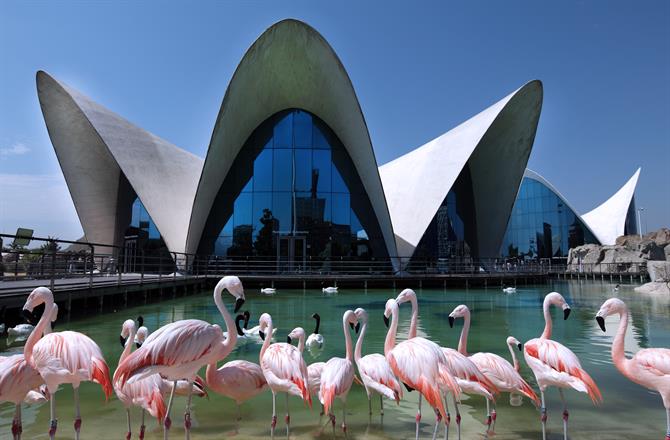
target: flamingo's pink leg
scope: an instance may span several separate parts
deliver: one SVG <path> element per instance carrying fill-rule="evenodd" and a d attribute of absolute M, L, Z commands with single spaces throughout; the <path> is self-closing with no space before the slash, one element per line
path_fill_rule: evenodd
<path fill-rule="evenodd" d="M 487 431 L 489 431 L 491 430 L 492 418 L 490 408 L 490 403 L 489 399 L 486 399 L 487 415 L 486 421 L 487 427 Z"/>
<path fill-rule="evenodd" d="M 130 407 L 126 408 L 127 422 L 127 429 L 126 440 L 130 440 L 131 438 L 131 428 L 130 411 Z"/>
<path fill-rule="evenodd" d="M 170 418 L 170 414 L 177 384 L 176 379 L 173 384 L 169 400 L 165 418 L 163 422 L 164 432 L 164 440 L 168 440 L 169 429 L 170 429 L 172 422 Z"/>
<path fill-rule="evenodd" d="M 664 440 L 670 440 L 670 407 L 666 408 L 666 439 Z"/>
<path fill-rule="evenodd" d="M 55 401 L 55 394 L 51 393 L 51 389 L 48 390 L 51 394 L 50 403 L 50 425 L 49 434 L 50 440 L 54 440 L 57 428 L 56 410 Z"/>
<path fill-rule="evenodd" d="M 188 385 L 188 392 L 186 410 L 184 416 L 185 440 L 190 440 L 191 418 L 192 393 L 193 386 L 193 382 L 189 380 Z"/>
<path fill-rule="evenodd" d="M 74 388 L 75 414 L 74 428 L 75 432 L 75 440 L 79 440 L 80 432 L 82 421 L 80 414 L 79 395 L 79 391 L 77 386 Z"/>
<path fill-rule="evenodd" d="M 139 436 L 139 440 L 144 440 L 145 430 L 146 426 L 145 425 L 145 411 L 146 410 L 142 409 L 141 416 L 141 423 Z"/>
<path fill-rule="evenodd" d="M 419 438 L 419 431 L 421 416 L 421 408 L 422 396 L 419 392 L 418 408 L 417 413 L 415 420 L 416 424 L 415 433 L 415 439 L 418 440 Z"/>
<path fill-rule="evenodd" d="M 560 387 L 559 389 L 559 393 L 561 400 L 563 404 L 563 422 L 564 436 L 564 440 L 567 440 L 567 436 L 568 420 L 569 414 L 567 408 L 567 406 L 562 389 Z"/>
<path fill-rule="evenodd" d="M 20 440 L 21 436 L 22 429 L 21 422 L 21 405 L 20 403 L 16 405 L 14 420 L 13 420 L 11 429 L 14 440 Z"/>
<path fill-rule="evenodd" d="M 439 425 L 442 419 L 442 416 L 440 412 L 437 408 L 434 408 L 436 418 L 434 430 L 432 439 L 435 440 L 436 438 Z"/>
<path fill-rule="evenodd" d="M 383 396 L 381 395 L 379 396 L 380 400 L 380 415 L 384 416 L 384 409 L 383 400 Z"/>
<path fill-rule="evenodd" d="M 542 432 L 542 436 L 543 440 L 546 440 L 546 430 L 547 412 L 546 408 L 545 403 L 544 391 L 541 390 L 541 414 Z"/>
<path fill-rule="evenodd" d="M 460 428 L 461 417 L 457 400 L 455 395 L 452 394 L 454 404 L 456 413 L 457 434 L 458 440 L 462 439 L 461 438 L 461 426 Z"/>
<path fill-rule="evenodd" d="M 274 433 L 277 422 L 276 409 L 276 395 L 275 391 L 272 391 L 273 399 L 271 429 L 271 438 L 274 438 Z"/>
<path fill-rule="evenodd" d="M 492 405 L 493 407 L 491 412 L 492 424 L 491 431 L 494 432 L 495 430 L 495 426 L 497 417 L 496 406 L 496 402 L 494 401 L 493 400 Z"/>
<path fill-rule="evenodd" d="M 446 415 L 444 422 L 445 420 L 445 429 L 444 440 L 448 440 L 449 430 L 450 419 L 450 415 L 448 407 L 448 394 L 444 394 L 444 400 Z"/>
<path fill-rule="evenodd" d="M 290 394 L 286 393 L 286 417 L 285 415 L 286 428 L 287 438 L 289 438 L 290 434 L 290 421 L 289 402 L 289 395 Z"/>
<path fill-rule="evenodd" d="M 346 437 L 347 432 L 346 417 L 346 401 L 343 401 L 343 412 L 342 425 L 342 429 Z"/>

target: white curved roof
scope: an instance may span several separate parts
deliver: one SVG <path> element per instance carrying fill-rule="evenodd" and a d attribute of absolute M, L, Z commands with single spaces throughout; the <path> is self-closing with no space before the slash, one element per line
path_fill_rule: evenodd
<path fill-rule="evenodd" d="M 257 127 L 271 116 L 283 110 L 295 108 L 308 111 L 318 116 L 332 129 L 347 150 L 371 202 L 389 254 L 396 255 L 395 243 L 389 215 L 367 127 L 351 82 L 341 62 L 331 47 L 319 33 L 304 23 L 294 20 L 284 20 L 273 25 L 262 34 L 245 53 L 228 86 L 215 125 L 193 205 L 187 241 L 187 251 L 196 252 L 206 222 L 217 194 L 236 157 L 248 138 Z"/>
<path fill-rule="evenodd" d="M 190 211 L 203 161 L 199 158 L 138 127 L 55 79 L 43 71 L 39 71 L 36 78 L 39 101 L 49 134 L 64 175 L 87 240 L 92 242 L 120 244 L 126 227 L 130 220 L 130 185 L 145 206 L 170 251 L 184 252 Z"/>
<path fill-rule="evenodd" d="M 589 226 L 598 240 L 604 245 L 614 245 L 618 237 L 624 235 L 626 218 L 630 204 L 633 199 L 635 190 L 641 169 L 642 168 L 638 168 L 631 178 L 612 196 L 602 204 L 591 211 L 581 216 L 582 220 Z"/>
<path fill-rule="evenodd" d="M 399 255 L 410 258 L 442 202 L 466 164 L 470 167 L 477 224 L 478 256 L 485 257 L 497 255 L 534 140 L 542 103 L 542 85 L 540 81 L 531 81 L 495 104 L 441 136 L 414 150 L 380 167 L 380 173 L 387 199 L 396 237 Z"/>

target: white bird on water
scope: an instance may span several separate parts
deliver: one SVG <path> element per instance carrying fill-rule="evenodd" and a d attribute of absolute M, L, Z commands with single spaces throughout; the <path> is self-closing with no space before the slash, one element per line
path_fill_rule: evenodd
<path fill-rule="evenodd" d="M 502 290 L 503 292 L 508 294 L 515 293 L 516 293 L 517 289 L 514 287 L 504 287 Z"/>
<path fill-rule="evenodd" d="M 322 288 L 322 292 L 328 294 L 336 294 L 338 293 L 338 289 L 339 288 L 330 286 L 328 287 Z"/>
<path fill-rule="evenodd" d="M 324 340 L 323 336 L 319 333 L 320 323 L 321 319 L 319 313 L 315 313 L 311 316 L 316 320 L 316 325 L 314 331 L 309 336 L 306 341 L 306 345 L 311 354 L 318 355 L 318 351 L 322 349 L 324 344 Z"/>
<path fill-rule="evenodd" d="M 261 294 L 268 295 L 272 295 L 276 294 L 276 289 L 274 288 L 261 288 L 260 290 Z"/>

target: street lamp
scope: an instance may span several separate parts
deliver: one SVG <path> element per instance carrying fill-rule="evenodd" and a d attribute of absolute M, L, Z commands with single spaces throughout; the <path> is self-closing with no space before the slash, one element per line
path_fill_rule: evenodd
<path fill-rule="evenodd" d="M 641 216 L 641 212 L 644 211 L 644 208 L 642 207 L 637 209 L 638 213 L 637 211 L 638 217 L 638 221 L 639 235 L 641 239 L 642 237 L 642 229 Z"/>

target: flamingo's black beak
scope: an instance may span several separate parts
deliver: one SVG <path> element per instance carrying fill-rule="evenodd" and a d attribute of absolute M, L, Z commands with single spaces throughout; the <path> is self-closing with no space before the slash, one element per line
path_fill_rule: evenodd
<path fill-rule="evenodd" d="M 292 342 L 292 338 L 289 336 L 287 336 L 287 340 L 286 340 L 288 344 L 291 344 Z"/>
<path fill-rule="evenodd" d="M 448 319 L 450 327 L 451 328 L 453 328 L 454 323 L 455 319 L 454 317 L 450 316 L 449 315 Z"/>
<path fill-rule="evenodd" d="M 136 348 L 140 349 L 139 348 L 143 345 L 141 343 L 137 342 L 136 344 L 135 342 Z"/>
<path fill-rule="evenodd" d="M 353 322 L 349 322 L 349 325 L 352 330 L 354 329 L 354 325 Z"/>
<path fill-rule="evenodd" d="M 259 330 L 259 337 L 262 338 L 260 339 L 264 341 L 265 339 L 265 334 L 264 332 Z"/>
<path fill-rule="evenodd" d="M 22 315 L 25 321 L 30 324 L 35 325 L 36 317 L 34 313 L 26 309 L 22 309 Z"/>
<path fill-rule="evenodd" d="M 126 347 L 125 346 L 127 339 L 127 338 L 122 337 L 124 336 L 119 335 L 119 340 L 121 344 L 122 347 Z"/>
<path fill-rule="evenodd" d="M 605 322 L 603 317 L 597 315 L 596 320 L 601 330 L 604 332 L 606 331 Z"/>
<path fill-rule="evenodd" d="M 358 334 L 360 329 L 360 323 L 357 323 L 354 329 L 355 329 L 356 334 Z"/>
<path fill-rule="evenodd" d="M 564 316 L 564 320 L 567 320 L 570 314 L 571 310 L 569 307 L 563 310 Z"/>
<path fill-rule="evenodd" d="M 242 307 L 245 302 L 245 299 L 243 298 L 238 298 L 235 303 L 234 313 L 237 313 L 241 307 Z"/>
<path fill-rule="evenodd" d="M 520 343 L 518 343 L 517 346 L 520 352 L 521 350 L 522 352 L 522 344 Z"/>
<path fill-rule="evenodd" d="M 387 328 L 389 327 L 389 319 L 388 317 L 384 315 L 384 323 Z"/>

